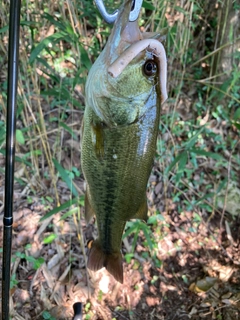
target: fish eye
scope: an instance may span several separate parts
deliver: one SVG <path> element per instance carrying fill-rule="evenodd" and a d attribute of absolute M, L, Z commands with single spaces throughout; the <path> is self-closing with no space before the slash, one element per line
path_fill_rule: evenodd
<path fill-rule="evenodd" d="M 150 76 L 154 75 L 157 71 L 157 63 L 153 60 L 147 60 L 143 66 L 143 72 L 145 75 L 149 77 Z"/>

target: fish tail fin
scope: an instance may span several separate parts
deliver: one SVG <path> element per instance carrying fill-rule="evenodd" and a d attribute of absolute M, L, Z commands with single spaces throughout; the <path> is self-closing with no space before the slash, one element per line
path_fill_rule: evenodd
<path fill-rule="evenodd" d="M 104 253 L 101 246 L 97 240 L 96 240 L 92 243 L 88 259 L 87 267 L 92 271 L 96 271 L 104 267 L 107 269 L 107 270 L 118 282 L 123 283 L 123 273 L 122 256 L 120 250 L 118 253 L 108 254 Z"/>
<path fill-rule="evenodd" d="M 118 282 L 123 283 L 123 272 L 122 255 L 120 251 L 119 252 L 119 253 L 112 255 L 106 255 L 105 263 L 105 267 L 108 271 Z"/>

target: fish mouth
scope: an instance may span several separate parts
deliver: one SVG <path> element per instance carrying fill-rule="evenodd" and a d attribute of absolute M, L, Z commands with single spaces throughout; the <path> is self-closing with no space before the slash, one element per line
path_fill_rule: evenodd
<path fill-rule="evenodd" d="M 115 23 L 105 51 L 106 62 L 108 74 L 114 78 L 117 78 L 134 58 L 143 51 L 147 52 L 152 52 L 158 62 L 159 68 L 159 81 L 161 96 L 161 103 L 165 102 L 168 96 L 167 93 L 167 62 L 165 50 L 162 44 L 156 37 L 157 33 L 148 32 L 142 33 L 138 26 L 138 20 L 131 22 L 129 20 L 129 15 L 131 10 L 132 0 L 126 0 L 119 12 L 118 17 Z"/>
<path fill-rule="evenodd" d="M 125 0 L 124 3 L 120 9 L 112 30 L 105 48 L 105 61 L 108 66 L 110 61 L 111 64 L 119 56 L 124 52 L 126 48 L 133 43 L 142 39 L 142 35 L 139 29 L 137 20 L 133 22 L 129 22 L 129 17 L 131 10 L 132 4 L 132 0 Z"/>

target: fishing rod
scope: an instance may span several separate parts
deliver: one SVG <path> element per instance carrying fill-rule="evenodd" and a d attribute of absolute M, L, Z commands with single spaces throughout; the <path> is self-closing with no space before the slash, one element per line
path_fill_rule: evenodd
<path fill-rule="evenodd" d="M 10 0 L 9 34 L 8 57 L 8 75 L 7 98 L 7 109 L 6 132 L 6 152 L 5 175 L 5 195 L 3 225 L 3 253 L 2 276 L 2 320 L 9 320 L 10 283 L 11 275 L 11 257 L 12 235 L 13 213 L 13 203 L 14 181 L 15 146 L 16 130 L 16 120 L 17 98 L 18 73 L 19 57 L 19 45 L 20 23 L 20 18 L 21 0 Z M 82 320 L 82 303 L 78 302 L 73 305 L 74 315 L 73 320 Z"/>
<path fill-rule="evenodd" d="M 7 109 L 6 132 L 6 152 L 5 175 L 5 193 L 3 225 L 3 253 L 2 276 L 2 320 L 9 320 L 9 305 L 10 283 L 11 255 L 12 235 L 13 213 L 13 198 L 14 176 L 15 145 L 16 127 L 16 115 L 17 95 L 18 73 L 19 45 L 20 19 L 21 0 L 10 0 L 9 34 L 8 57 L 8 75 L 7 98 Z"/>
<path fill-rule="evenodd" d="M 77 302 L 73 305 L 74 315 L 74 316 L 72 320 L 82 320 L 82 303 L 78 302 Z"/>

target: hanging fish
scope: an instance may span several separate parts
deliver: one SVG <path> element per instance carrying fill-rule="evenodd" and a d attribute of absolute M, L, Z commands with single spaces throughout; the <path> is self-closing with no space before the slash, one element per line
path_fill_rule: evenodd
<path fill-rule="evenodd" d="M 147 221 L 147 214 L 148 210 L 146 194 L 147 183 L 152 168 L 156 147 L 161 105 L 167 98 L 166 84 L 167 72 L 166 54 L 163 46 L 157 38 L 157 34 L 140 32 L 137 21 L 129 22 L 132 1 L 127 0 L 119 11 L 118 16 L 106 46 L 90 70 L 86 85 L 86 105 L 82 129 L 81 154 L 81 161 L 83 173 L 87 183 L 85 199 L 85 215 L 87 222 L 96 214 L 99 237 L 92 244 L 89 254 L 87 268 L 96 271 L 104 267 L 112 274 L 117 281 L 123 283 L 123 272 L 121 248 L 122 236 L 127 221 L 136 218 Z"/>

